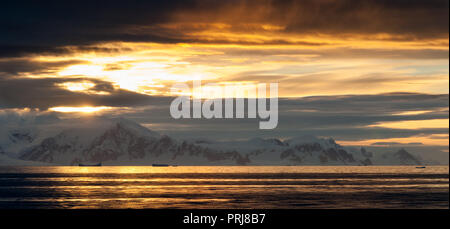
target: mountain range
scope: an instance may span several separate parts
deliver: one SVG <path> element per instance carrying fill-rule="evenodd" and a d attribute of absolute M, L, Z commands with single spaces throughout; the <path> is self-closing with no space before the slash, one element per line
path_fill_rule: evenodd
<path fill-rule="evenodd" d="M 106 165 L 140 165 L 163 164 L 190 165 L 415 165 L 422 164 L 421 160 L 403 149 L 387 152 L 379 155 L 375 155 L 363 148 L 345 147 L 338 144 L 331 138 L 321 138 L 313 136 L 302 136 L 284 140 L 275 138 L 269 139 L 255 138 L 247 140 L 233 141 L 219 141 L 207 139 L 176 139 L 169 136 L 160 134 L 129 120 L 122 118 L 107 119 L 103 118 L 77 119 L 66 120 L 54 118 L 34 120 L 30 121 L 20 120 L 14 125 L 2 125 L 0 131 L 0 165 L 28 165 L 32 164 L 43 165 L 77 165 L 81 163 L 96 163 L 101 162 Z"/>

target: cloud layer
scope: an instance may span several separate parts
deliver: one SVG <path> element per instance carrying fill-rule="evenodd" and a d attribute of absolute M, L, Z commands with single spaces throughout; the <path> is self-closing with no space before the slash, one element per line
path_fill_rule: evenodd
<path fill-rule="evenodd" d="M 201 0 L 139 1 L 134 0 L 126 3 L 115 1 L 84 1 L 70 2 L 48 1 L 16 1 L 5 3 L 0 10 L 0 31 L 3 35 L 0 39 L 0 53 L 4 56 L 19 56 L 28 53 L 64 53 L 63 46 L 87 46 L 96 43 L 118 41 L 169 43 L 246 44 L 299 44 L 317 46 L 324 42 L 294 41 L 291 37 L 321 34 L 327 36 L 348 37 L 362 36 L 366 39 L 385 40 L 397 40 L 448 39 L 449 3 L 445 0 L 413 1 L 397 0 L 371 0 L 367 1 L 349 0 L 336 1 L 332 0 L 280 0 L 213 1 Z M 268 35 L 275 38 L 269 39 L 232 36 L 240 33 L 249 34 Z"/>

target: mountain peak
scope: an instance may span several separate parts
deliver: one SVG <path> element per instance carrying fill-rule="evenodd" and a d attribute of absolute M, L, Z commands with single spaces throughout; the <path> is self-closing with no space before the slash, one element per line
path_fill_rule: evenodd
<path fill-rule="evenodd" d="M 412 163 L 415 164 L 422 164 L 422 162 L 418 159 L 412 155 L 407 151 L 403 148 L 401 148 L 394 154 L 396 158 L 397 158 L 401 161 L 408 164 Z"/>
<path fill-rule="evenodd" d="M 384 153 L 381 157 L 381 159 L 380 163 L 386 165 L 419 165 L 423 163 L 417 158 L 411 154 L 405 149 L 401 148 L 397 150 L 398 151 Z"/>
<path fill-rule="evenodd" d="M 115 125 L 119 126 L 128 130 L 136 134 L 140 135 L 144 135 L 150 137 L 160 137 L 160 134 L 149 129 L 131 120 L 123 118 L 124 117 L 118 117 L 120 118 L 115 118 L 111 119 Z"/>
<path fill-rule="evenodd" d="M 338 146 L 334 140 L 335 139 L 329 138 L 321 138 L 311 135 L 305 135 L 297 137 L 296 137 L 286 140 L 285 142 L 292 146 L 299 145 L 315 143 L 321 144 L 320 145 L 325 148 L 334 147 Z"/>

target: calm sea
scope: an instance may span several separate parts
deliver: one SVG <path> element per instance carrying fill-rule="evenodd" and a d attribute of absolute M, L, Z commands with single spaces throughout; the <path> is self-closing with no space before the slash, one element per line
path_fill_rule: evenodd
<path fill-rule="evenodd" d="M 203 166 L 156 167 L 132 166 L 74 167 L 57 166 L 53 167 L 0 167 L 0 208 L 172 208 L 292 208 L 449 208 L 449 166 L 431 166 L 421 169 L 411 166 L 213 166 L 209 167 Z"/>

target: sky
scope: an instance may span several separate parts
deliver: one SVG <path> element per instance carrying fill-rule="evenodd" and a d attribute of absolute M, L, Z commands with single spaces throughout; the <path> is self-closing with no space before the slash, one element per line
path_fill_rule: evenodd
<path fill-rule="evenodd" d="M 449 0 L 369 0 L 365 1 L 349 0 L 284 0 L 212 1 L 200 0 L 158 1 L 72 1 L 18 1 L 2 4 L 0 12 L 0 115 L 31 115 L 50 114 L 65 118 L 84 116 L 121 116 L 134 120 L 151 129 L 179 137 L 207 137 L 221 139 L 264 137 L 287 138 L 302 135 L 331 136 L 344 145 L 432 147 L 448 154 L 449 102 Z M 232 120 L 173 120 L 169 114 L 169 106 L 175 95 L 171 93 L 171 86 L 176 83 L 188 83 L 199 78 L 205 83 L 245 85 L 249 83 L 279 83 L 279 124 L 275 130 L 258 130 L 257 120 L 248 119 Z"/>

